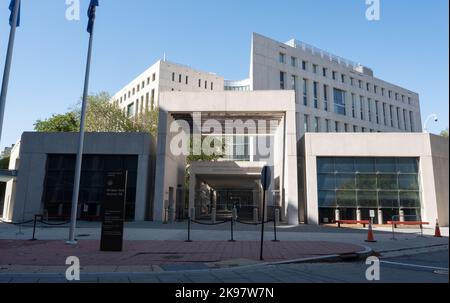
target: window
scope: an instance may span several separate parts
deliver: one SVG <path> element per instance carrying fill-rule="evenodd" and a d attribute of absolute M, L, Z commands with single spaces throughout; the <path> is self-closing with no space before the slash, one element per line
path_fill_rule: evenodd
<path fill-rule="evenodd" d="M 383 103 L 383 119 L 384 125 L 387 125 L 387 113 L 386 108 L 387 104 L 385 103 Z"/>
<path fill-rule="evenodd" d="M 181 83 L 182 83 L 182 75 L 180 74 L 178 78 L 178 82 Z"/>
<path fill-rule="evenodd" d="M 309 122 L 308 124 L 309 117 L 308 115 L 304 115 L 304 127 L 305 133 L 308 132 L 309 132 Z"/>
<path fill-rule="evenodd" d="M 406 111 L 407 110 L 403 109 L 403 114 L 404 130 L 406 131 L 408 129 L 407 124 L 407 116 Z"/>
<path fill-rule="evenodd" d="M 211 90 L 214 90 L 214 84 L 212 81 L 210 85 Z"/>
<path fill-rule="evenodd" d="M 382 87 L 381 92 L 381 93 L 384 98 L 385 94 L 385 89 L 383 88 Z"/>
<path fill-rule="evenodd" d="M 305 71 L 307 71 L 307 61 L 302 61 L 302 69 Z"/>
<path fill-rule="evenodd" d="M 375 105 L 376 117 L 376 123 L 379 124 L 380 124 L 379 109 L 379 101 L 375 101 Z"/>
<path fill-rule="evenodd" d="M 145 86 L 145 81 L 142 81 L 141 87 L 144 88 Z"/>
<path fill-rule="evenodd" d="M 393 107 L 394 106 L 390 105 L 390 121 L 391 127 L 394 127 L 394 116 Z"/>
<path fill-rule="evenodd" d="M 353 127 L 353 132 L 356 133 L 358 132 L 358 128 L 355 124 Z"/>
<path fill-rule="evenodd" d="M 315 117 L 314 122 L 314 130 L 317 134 L 320 130 L 319 125 L 319 117 Z"/>
<path fill-rule="evenodd" d="M 322 71 L 323 77 L 327 77 L 327 68 L 323 68 Z"/>
<path fill-rule="evenodd" d="M 282 64 L 286 63 L 286 55 L 283 53 L 279 53 L 279 63 L 284 63 Z"/>
<path fill-rule="evenodd" d="M 400 112 L 400 109 L 401 108 L 397 107 L 397 125 L 398 129 L 401 129 Z"/>
<path fill-rule="evenodd" d="M 343 74 L 341 74 L 341 82 L 344 83 L 346 82 L 346 76 Z"/>
<path fill-rule="evenodd" d="M 152 81 L 153 83 L 156 79 L 156 73 L 153 73 L 152 76 Z"/>
<path fill-rule="evenodd" d="M 132 95 L 135 95 L 136 91 L 136 89 L 134 87 L 132 90 Z"/>
<path fill-rule="evenodd" d="M 354 86 L 354 78 L 352 77 L 350 77 L 350 85 L 353 86 Z"/>
<path fill-rule="evenodd" d="M 325 120 L 326 128 L 326 132 L 329 133 L 330 131 L 330 120 L 328 119 Z"/>
<path fill-rule="evenodd" d="M 175 74 L 173 71 L 172 76 L 172 80 L 174 83 L 175 79 Z"/>
<path fill-rule="evenodd" d="M 408 104 L 411 105 L 412 105 L 412 101 L 411 97 L 408 97 Z"/>
<path fill-rule="evenodd" d="M 323 86 L 323 90 L 324 96 L 323 94 L 324 102 L 324 110 L 327 111 L 328 111 L 328 86 L 326 85 Z"/>
<path fill-rule="evenodd" d="M 363 120 L 364 120 L 364 100 L 363 96 L 360 96 L 360 119 Z"/>
<path fill-rule="evenodd" d="M 187 75 L 185 78 L 185 83 L 187 86 L 189 82 L 189 78 Z"/>
<path fill-rule="evenodd" d="M 356 118 L 356 99 L 355 94 L 352 93 L 351 95 L 352 97 L 352 117 L 355 118 Z"/>
<path fill-rule="evenodd" d="M 153 110 L 155 103 L 155 89 L 152 89 L 151 94 L 151 107 Z"/>
<path fill-rule="evenodd" d="M 346 116 L 346 108 L 345 95 L 345 91 L 334 88 L 334 109 L 335 113 Z"/>
<path fill-rule="evenodd" d="M 313 84 L 314 104 L 314 108 L 317 109 L 318 109 L 318 87 L 319 83 L 318 82 L 314 82 Z"/>
<path fill-rule="evenodd" d="M 135 103 L 131 103 L 133 104 L 128 105 L 127 110 L 127 117 L 129 118 L 134 116 L 135 112 Z"/>
<path fill-rule="evenodd" d="M 295 57 L 291 57 L 291 66 L 293 67 L 297 67 L 297 58 Z"/>
<path fill-rule="evenodd" d="M 150 77 L 148 77 L 147 80 L 147 85 L 151 84 L 150 83 Z"/>
<path fill-rule="evenodd" d="M 198 87 L 201 88 L 201 84 L 202 80 L 200 78 L 198 81 Z"/>
<path fill-rule="evenodd" d="M 137 87 L 137 92 L 141 91 L 140 90 L 140 84 L 138 84 Z"/>
<path fill-rule="evenodd" d="M 291 89 L 295 91 L 296 93 L 297 89 L 297 77 L 294 75 L 292 75 L 291 78 Z"/>
<path fill-rule="evenodd" d="M 307 79 L 303 79 L 303 105 L 306 106 L 308 105 L 308 81 Z"/>
<path fill-rule="evenodd" d="M 208 87 L 208 83 L 205 79 L 205 83 L 204 88 L 207 89 Z"/>
<path fill-rule="evenodd" d="M 363 86 L 363 81 L 362 80 L 358 80 L 358 85 L 361 90 Z"/>
<path fill-rule="evenodd" d="M 374 93 L 377 94 L 378 90 L 378 88 L 375 84 L 374 89 Z"/>
<path fill-rule="evenodd" d="M 280 89 L 284 90 L 285 88 L 285 72 L 282 72 L 281 70 L 280 75 Z"/>
<path fill-rule="evenodd" d="M 388 92 L 388 98 L 391 99 L 392 99 L 392 92 L 390 89 Z"/>
<path fill-rule="evenodd" d="M 336 133 L 339 132 L 339 122 L 337 121 L 335 121 L 335 129 L 334 130 Z"/>
<path fill-rule="evenodd" d="M 368 118 L 369 122 L 372 122 L 372 101 L 369 97 L 367 102 L 368 106 Z"/>
<path fill-rule="evenodd" d="M 335 80 L 336 80 L 336 78 L 337 72 L 333 71 L 332 74 L 332 79 Z"/>
<path fill-rule="evenodd" d="M 347 132 L 348 132 L 348 125 L 346 122 L 344 125 L 344 131 Z"/>
<path fill-rule="evenodd" d="M 414 114 L 411 110 L 409 113 L 410 119 L 410 128 L 411 132 L 414 132 L 415 131 L 414 118 Z"/>
<path fill-rule="evenodd" d="M 370 83 L 366 83 L 366 90 L 369 91 L 370 91 Z"/>
<path fill-rule="evenodd" d="M 318 65 L 317 64 L 313 64 L 313 73 L 316 74 L 317 74 L 318 70 Z"/>

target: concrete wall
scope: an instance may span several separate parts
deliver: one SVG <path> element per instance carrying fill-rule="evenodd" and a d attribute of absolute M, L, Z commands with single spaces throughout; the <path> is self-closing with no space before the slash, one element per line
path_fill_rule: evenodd
<path fill-rule="evenodd" d="M 76 154 L 78 138 L 78 133 L 31 133 L 25 132 L 22 137 L 20 142 L 11 154 L 10 169 L 18 169 L 18 176 L 16 181 L 10 181 L 7 186 L 4 210 L 4 219 L 16 222 L 31 219 L 37 214 L 42 213 L 42 199 L 46 169 L 47 154 Z M 142 221 L 146 219 L 147 209 L 152 202 L 152 195 L 148 193 L 153 190 L 153 172 L 155 157 L 155 142 L 149 134 L 136 133 L 86 133 L 84 154 L 99 155 L 138 155 L 138 161 L 137 187 L 135 220 Z"/>
<path fill-rule="evenodd" d="M 318 219 L 317 157 L 415 157 L 420 158 L 419 178 L 422 191 L 422 208 L 423 220 L 434 223 L 438 218 L 443 226 L 448 226 L 448 214 L 449 198 L 448 175 L 449 143 L 448 139 L 428 134 L 400 134 L 389 133 L 385 134 L 306 134 L 299 145 L 305 148 L 299 153 L 304 164 L 303 173 L 305 177 L 305 192 L 308 224 L 318 224 Z"/>
<path fill-rule="evenodd" d="M 285 90 L 291 90 L 291 76 L 296 76 L 296 101 L 297 139 L 301 138 L 305 132 L 304 123 L 304 115 L 309 115 L 309 128 L 314 129 L 314 117 L 319 118 L 319 132 L 326 132 L 326 119 L 330 121 L 331 131 L 334 131 L 334 122 L 339 122 L 339 132 L 345 132 L 344 124 L 347 124 L 348 132 L 354 132 L 353 126 L 357 127 L 355 132 L 362 132 L 363 127 L 367 132 L 371 131 L 392 132 L 418 132 L 422 130 L 419 98 L 418 94 L 376 78 L 367 73 L 363 73 L 359 70 L 331 60 L 317 51 L 314 53 L 299 46 L 293 47 L 293 42 L 287 43 L 279 42 L 254 33 L 252 37 L 252 48 L 250 70 L 251 90 L 280 90 L 280 72 L 285 72 Z M 333 87 L 346 91 L 346 116 L 334 113 L 333 96 Z M 303 79 L 307 79 L 308 106 L 303 106 Z M 314 108 L 313 83 L 318 82 L 318 109 Z M 325 110 L 324 101 L 324 85 L 328 86 L 328 110 Z M 356 99 L 356 117 L 352 117 L 352 93 Z M 380 119 L 379 123 L 376 122 L 375 100 L 380 102 L 378 107 Z M 360 119 L 360 96 L 363 96 L 363 103 L 364 119 Z M 372 99 L 371 109 L 372 123 L 368 118 L 369 114 L 368 103 L 368 98 Z M 390 105 L 395 109 L 393 113 L 393 128 L 390 122 Z M 286 61 L 282 64 L 279 60 L 279 53 L 285 54 Z M 386 126 L 383 117 L 383 103 L 386 103 Z M 396 109 L 400 108 L 400 128 L 398 124 Z M 406 121 L 406 129 L 403 117 L 403 109 L 407 110 Z M 307 70 L 302 70 L 302 60 L 307 62 Z M 296 66 L 291 65 L 291 57 L 295 57 L 297 62 Z M 323 77 L 323 67 L 327 68 L 327 76 Z M 331 79 L 333 70 L 337 75 L 336 80 Z M 358 80 L 363 81 L 363 88 L 359 88 Z M 317 65 L 317 73 L 313 72 L 313 64 Z M 341 81 L 341 74 L 345 75 L 345 83 Z M 388 96 L 388 90 L 392 91 L 392 98 Z M 409 115 L 410 111 L 413 115 L 412 124 Z M 354 78 L 354 85 L 350 83 L 350 78 Z M 366 83 L 370 84 L 369 92 L 366 87 Z M 398 100 L 395 100 L 395 93 L 398 93 Z M 383 87 L 385 92 L 383 97 L 381 92 Z M 375 92 L 374 86 L 377 86 L 377 92 Z"/>

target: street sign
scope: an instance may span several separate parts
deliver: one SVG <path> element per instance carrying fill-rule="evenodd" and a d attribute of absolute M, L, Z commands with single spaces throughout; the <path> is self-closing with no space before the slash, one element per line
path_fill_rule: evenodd
<path fill-rule="evenodd" d="M 271 168 L 267 166 L 265 166 L 262 171 L 261 176 L 261 182 L 263 190 L 266 191 L 269 187 L 271 183 Z"/>
<path fill-rule="evenodd" d="M 370 218 L 375 218 L 375 210 L 370 210 Z"/>
<path fill-rule="evenodd" d="M 123 243 L 123 234 L 125 215 L 126 192 L 127 174 L 128 173 L 119 171 L 120 172 L 111 172 L 107 173 L 106 181 L 107 183 L 106 191 L 102 203 L 102 218 L 103 220 L 101 236 L 101 251 L 122 251 Z"/>

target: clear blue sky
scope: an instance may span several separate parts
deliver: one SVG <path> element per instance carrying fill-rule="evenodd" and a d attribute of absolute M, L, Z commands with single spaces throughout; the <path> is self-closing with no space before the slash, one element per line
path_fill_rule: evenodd
<path fill-rule="evenodd" d="M 97 19 L 90 92 L 106 91 L 114 93 L 166 53 L 169 60 L 189 65 L 202 70 L 214 72 L 229 79 L 239 79 L 248 77 L 251 33 L 257 32 L 280 41 L 286 41 L 294 37 L 336 54 L 373 68 L 377 77 L 420 93 L 423 117 L 435 112 L 439 114 L 440 122 L 431 126 L 431 131 L 438 132 L 448 127 L 449 95 L 449 39 L 448 0 L 381 0 L 381 21 L 369 23 L 365 17 L 365 0 L 294 0 L 290 1 L 238 0 L 217 1 L 203 0 L 100 0 Z M 79 100 L 82 92 L 86 51 L 88 36 L 86 30 L 86 11 L 89 1 L 81 0 L 81 21 L 67 21 L 65 17 L 66 7 L 65 0 L 22 0 L 22 23 L 17 33 L 9 93 L 7 103 L 1 147 L 15 143 L 23 131 L 32 130 L 34 121 L 65 111 Z M 0 6 L 0 67 L 2 72 L 9 32 L 9 0 L 2 0 Z"/>

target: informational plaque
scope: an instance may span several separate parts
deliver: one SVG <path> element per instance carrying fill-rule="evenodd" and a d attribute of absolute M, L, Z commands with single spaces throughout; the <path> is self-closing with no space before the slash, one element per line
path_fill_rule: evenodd
<path fill-rule="evenodd" d="M 102 220 L 101 245 L 100 251 L 122 251 L 123 245 L 123 235 L 125 215 L 126 192 L 127 172 L 111 172 L 107 173 L 106 180 L 107 184 L 105 193 L 102 202 Z"/>

